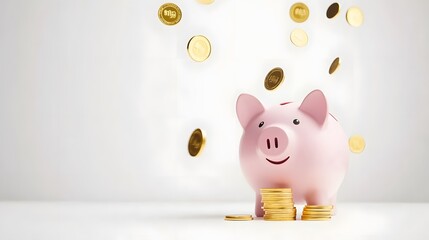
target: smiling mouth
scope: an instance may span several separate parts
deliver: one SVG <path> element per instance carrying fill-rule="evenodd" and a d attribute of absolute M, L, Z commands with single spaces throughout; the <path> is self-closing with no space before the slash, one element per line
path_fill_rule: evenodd
<path fill-rule="evenodd" d="M 290 157 L 289 155 L 286 159 L 279 161 L 273 161 L 267 158 L 266 159 L 267 161 L 273 164 L 278 165 L 283 163 L 287 161 Z"/>

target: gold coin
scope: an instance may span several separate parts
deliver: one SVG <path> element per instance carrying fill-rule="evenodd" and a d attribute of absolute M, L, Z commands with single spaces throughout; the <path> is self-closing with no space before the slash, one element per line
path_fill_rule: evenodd
<path fill-rule="evenodd" d="M 329 70 L 329 74 L 333 74 L 338 68 L 340 65 L 340 60 L 338 56 L 337 58 L 335 58 L 333 62 L 331 64 Z"/>
<path fill-rule="evenodd" d="M 293 205 L 268 205 L 264 204 L 263 209 L 268 210 L 282 209 L 285 210 L 289 209 L 293 209 Z"/>
<path fill-rule="evenodd" d="M 358 27 L 362 25 L 363 23 L 364 17 L 363 13 L 360 8 L 356 7 L 353 7 L 349 8 L 346 14 L 346 19 L 349 24 L 350 25 L 354 27 Z"/>
<path fill-rule="evenodd" d="M 292 198 L 293 198 L 291 194 L 289 195 L 273 195 L 269 196 L 263 195 L 260 197 L 263 199 L 280 200 L 292 200 Z"/>
<path fill-rule="evenodd" d="M 265 199 L 263 197 L 261 202 L 263 203 L 280 204 L 294 204 L 293 200 L 292 199 L 280 198 L 273 198 Z"/>
<path fill-rule="evenodd" d="M 332 209 L 318 209 L 304 208 L 303 211 L 306 212 L 318 212 L 325 213 L 329 213 L 333 211 Z"/>
<path fill-rule="evenodd" d="M 262 194 L 261 198 L 264 199 L 293 199 L 293 195 L 291 193 L 287 193 L 285 194 L 272 194 L 268 195 Z"/>
<path fill-rule="evenodd" d="M 284 190 L 286 191 L 280 192 L 282 191 L 272 192 L 266 191 L 260 192 L 262 196 L 263 195 L 290 195 L 293 193 L 290 191 Z"/>
<path fill-rule="evenodd" d="M 328 8 L 326 14 L 327 18 L 331 19 L 338 15 L 340 8 L 339 4 L 336 2 L 334 3 L 332 3 Z"/>
<path fill-rule="evenodd" d="M 204 4 L 210 4 L 214 2 L 214 0 L 197 0 L 199 3 Z"/>
<path fill-rule="evenodd" d="M 192 37 L 189 41 L 187 45 L 187 50 L 190 57 L 195 61 L 200 62 L 204 61 L 210 56 L 211 52 L 211 45 L 209 41 L 206 37 L 201 35 L 197 35 L 197 36 Z"/>
<path fill-rule="evenodd" d="M 290 39 L 295 46 L 299 47 L 303 47 L 307 45 L 308 41 L 308 37 L 305 31 L 301 29 L 295 29 L 291 32 L 290 37 Z"/>
<path fill-rule="evenodd" d="M 304 219 L 302 216 L 301 220 L 308 221 L 324 221 L 331 220 L 330 216 L 329 218 L 308 218 L 304 217 Z"/>
<path fill-rule="evenodd" d="M 295 221 L 296 219 L 296 217 L 284 217 L 286 218 L 282 217 L 264 217 L 264 220 L 269 221 Z"/>
<path fill-rule="evenodd" d="M 268 216 L 276 216 L 287 215 L 287 216 L 296 214 L 296 210 L 292 209 L 285 211 L 275 211 L 273 212 L 269 211 L 265 211 L 265 215 Z"/>
<path fill-rule="evenodd" d="M 188 151 L 191 156 L 194 157 L 198 156 L 201 152 L 205 145 L 206 139 L 205 140 L 205 135 L 203 131 L 200 129 L 198 128 L 194 130 L 191 135 L 188 142 Z"/>
<path fill-rule="evenodd" d="M 333 205 L 306 205 L 305 208 L 318 209 L 333 209 Z"/>
<path fill-rule="evenodd" d="M 228 221 L 248 221 L 253 220 L 253 219 L 252 215 L 240 214 L 235 214 L 233 215 L 226 215 L 224 219 Z"/>
<path fill-rule="evenodd" d="M 281 209 L 283 210 L 273 209 L 275 210 L 264 209 L 265 214 L 296 214 L 296 210 L 294 209 Z"/>
<path fill-rule="evenodd" d="M 331 215 L 315 215 L 303 214 L 302 217 L 309 218 L 324 218 L 331 217 Z"/>
<path fill-rule="evenodd" d="M 294 206 L 294 202 L 290 200 L 264 200 L 260 202 L 266 205 L 275 206 L 277 205 L 280 206 Z"/>
<path fill-rule="evenodd" d="M 277 208 L 272 208 L 260 207 L 263 209 L 267 211 L 274 212 L 285 212 L 296 211 L 296 207 L 280 208 L 281 209 Z"/>
<path fill-rule="evenodd" d="M 281 193 L 285 192 L 289 193 L 293 191 L 292 190 L 291 188 L 261 188 L 260 191 L 262 193 Z"/>
<path fill-rule="evenodd" d="M 174 25 L 178 23 L 181 20 L 182 14 L 180 9 L 176 4 L 172 3 L 166 3 L 162 5 L 161 5 L 158 11 L 158 17 L 162 23 L 166 24 L 167 25 Z"/>
<path fill-rule="evenodd" d="M 264 85 L 267 90 L 273 90 L 277 88 L 282 82 L 284 78 L 284 73 L 282 69 L 283 68 L 277 67 L 270 70 L 270 71 L 266 76 L 265 78 Z M 263 192 L 288 192 L 291 190 L 277 190 L 279 191 L 271 190 L 267 190 Z M 261 192 L 262 194 L 262 190 L 261 188 Z"/>
<path fill-rule="evenodd" d="M 292 20 L 298 23 L 300 23 L 305 22 L 308 18 L 310 13 L 308 7 L 303 3 L 300 2 L 293 4 L 290 9 L 290 16 Z"/>
<path fill-rule="evenodd" d="M 365 141 L 363 137 L 359 135 L 355 135 L 349 138 L 349 148 L 351 152 L 356 153 L 360 153 L 364 150 L 366 145 Z"/>
<path fill-rule="evenodd" d="M 303 213 L 307 212 L 312 213 L 322 213 L 329 214 L 327 213 L 331 214 L 332 212 L 332 210 L 328 209 L 330 210 L 326 209 L 305 209 L 304 207 Z"/>
<path fill-rule="evenodd" d="M 330 216 L 331 214 L 331 212 L 315 212 L 305 211 L 304 209 L 303 214 L 303 215 L 320 216 Z"/>
<path fill-rule="evenodd" d="M 283 196 L 285 197 L 277 197 L 271 196 L 265 197 L 267 196 L 262 196 L 261 198 L 263 202 L 266 201 L 271 201 L 269 202 L 278 201 L 288 201 L 293 202 L 293 197 L 291 196 L 287 197 Z"/>
<path fill-rule="evenodd" d="M 267 218 L 295 218 L 296 216 L 297 215 L 293 213 L 291 214 L 265 214 L 264 217 Z"/>

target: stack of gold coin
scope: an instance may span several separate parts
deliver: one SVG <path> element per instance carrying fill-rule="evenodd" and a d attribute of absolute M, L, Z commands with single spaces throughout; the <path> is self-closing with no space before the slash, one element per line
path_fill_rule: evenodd
<path fill-rule="evenodd" d="M 317 221 L 321 221 L 330 220 L 332 215 L 333 207 L 332 205 L 306 205 L 304 208 L 303 213 L 301 218 L 302 220 Z"/>
<path fill-rule="evenodd" d="M 289 188 L 267 188 L 263 189 L 260 189 L 261 197 L 262 197 L 261 201 L 263 205 L 262 209 L 263 209 L 265 213 L 264 216 L 264 220 L 273 221 L 291 221 L 296 220 L 296 208 L 293 201 L 292 190 Z"/>

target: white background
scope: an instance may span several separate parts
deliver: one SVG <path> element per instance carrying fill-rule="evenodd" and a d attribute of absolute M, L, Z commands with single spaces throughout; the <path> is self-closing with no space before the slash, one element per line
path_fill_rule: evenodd
<path fill-rule="evenodd" d="M 429 1 L 341 1 L 340 15 L 331 20 L 326 19 L 325 12 L 331 1 L 306 1 L 311 13 L 309 20 L 299 25 L 289 19 L 289 8 L 295 1 L 247 1 L 217 0 L 213 5 L 202 5 L 193 0 L 174 1 L 182 8 L 183 18 L 176 26 L 165 26 L 157 18 L 158 7 L 165 1 L 131 0 L 127 1 L 111 0 L 63 1 L 53 0 L 0 0 L 0 200 L 239 200 L 250 200 L 254 197 L 239 168 L 238 147 L 242 130 L 235 115 L 235 100 L 241 92 L 253 93 L 266 105 L 287 101 L 300 101 L 314 88 L 321 88 L 326 94 L 331 112 L 339 119 L 348 135 L 362 134 L 368 145 L 362 154 L 350 154 L 350 168 L 339 194 L 339 201 L 429 201 L 428 175 L 429 109 L 428 81 L 429 71 L 429 22 L 426 17 Z M 203 34 L 212 42 L 212 56 L 203 63 L 192 62 L 187 55 L 186 45 L 191 36 Z M 207 145 L 200 158 L 189 158 L 186 147 L 189 135 L 197 126 L 207 131 Z M 263 87 L 264 77 L 270 69 L 278 66 L 285 70 L 285 81 L 276 91 L 268 92 Z M 360 6 L 365 15 L 364 25 L 359 28 L 350 27 L 345 20 L 346 9 L 354 5 Z M 295 28 L 303 28 L 309 34 L 309 45 L 304 48 L 296 48 L 289 42 L 289 34 Z M 341 57 L 342 65 L 332 77 L 327 72 L 334 57 Z"/>

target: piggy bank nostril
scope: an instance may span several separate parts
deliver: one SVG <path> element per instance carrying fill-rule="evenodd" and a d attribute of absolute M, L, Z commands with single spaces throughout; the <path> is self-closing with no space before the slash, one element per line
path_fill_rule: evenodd
<path fill-rule="evenodd" d="M 275 138 L 275 148 L 278 148 L 278 140 L 279 139 Z"/>
<path fill-rule="evenodd" d="M 267 139 L 267 148 L 270 149 L 270 141 L 271 140 Z"/>

